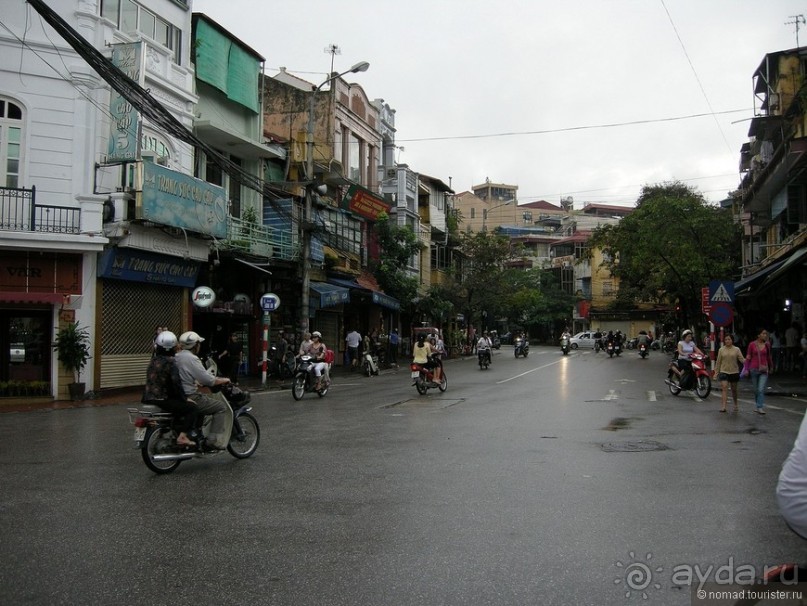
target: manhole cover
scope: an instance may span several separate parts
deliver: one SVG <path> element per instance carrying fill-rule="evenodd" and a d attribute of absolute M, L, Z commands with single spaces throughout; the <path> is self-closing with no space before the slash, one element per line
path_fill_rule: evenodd
<path fill-rule="evenodd" d="M 668 450 L 668 446 L 659 442 L 648 440 L 641 440 L 639 441 L 615 442 L 605 443 L 600 446 L 604 452 L 642 452 Z"/>

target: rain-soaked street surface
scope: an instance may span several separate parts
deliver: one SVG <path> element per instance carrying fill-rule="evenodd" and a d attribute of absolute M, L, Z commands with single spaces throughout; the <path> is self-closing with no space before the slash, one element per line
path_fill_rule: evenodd
<path fill-rule="evenodd" d="M 582 350 L 564 358 L 557 349 L 534 347 L 528 359 L 516 359 L 505 345 L 485 372 L 470 359 L 447 361 L 448 390 L 418 397 L 405 368 L 373 378 L 341 374 L 325 399 L 309 394 L 296 403 L 287 390 L 256 393 L 252 402 L 263 433 L 257 455 L 242 462 L 224 454 L 183 463 L 173 474 L 158 477 L 145 467 L 133 445 L 125 405 L 0 414 L 0 546 L 0 604 L 256 604 L 343 605 L 691 604 L 687 578 L 787 561 L 807 561 L 807 547 L 780 520 L 773 496 L 778 471 L 795 438 L 806 402 L 771 396 L 768 416 L 756 416 L 745 394 L 740 415 L 718 413 L 719 398 L 672 397 L 663 382 L 668 357 L 655 353 L 644 362 L 632 351 L 617 360 Z"/>

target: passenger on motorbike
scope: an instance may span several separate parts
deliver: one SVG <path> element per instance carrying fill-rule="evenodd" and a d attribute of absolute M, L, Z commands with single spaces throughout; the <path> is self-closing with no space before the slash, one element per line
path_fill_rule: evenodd
<path fill-rule="evenodd" d="M 158 406 L 162 409 L 175 415 L 178 429 L 177 444 L 181 446 L 192 447 L 197 445 L 189 436 L 196 427 L 197 409 L 193 401 L 189 400 L 184 391 L 174 356 L 176 352 L 177 338 L 173 332 L 163 329 L 156 337 L 154 343 L 154 353 L 147 370 L 147 377 L 141 402 Z"/>
<path fill-rule="evenodd" d="M 488 360 L 490 361 L 491 359 L 490 351 L 492 347 L 492 340 L 490 339 L 488 331 L 483 331 L 483 336 L 478 340 L 477 345 L 477 352 L 485 350 L 487 351 Z"/>
<path fill-rule="evenodd" d="M 313 343 L 311 339 L 311 335 L 308 331 L 303 334 L 303 340 L 300 345 L 298 352 L 298 356 L 306 355 L 308 354 Z"/>
<path fill-rule="evenodd" d="M 704 355 L 702 351 L 696 345 L 693 340 L 693 332 L 688 329 L 682 332 L 682 337 L 677 346 L 677 365 L 674 369 L 680 377 L 680 383 L 682 386 L 689 383 L 689 377 L 692 367 L 690 358 L 692 354 Z"/>
<path fill-rule="evenodd" d="M 417 335 L 417 341 L 413 349 L 413 363 L 420 365 L 425 368 L 433 371 L 434 383 L 440 383 L 441 379 L 441 373 L 442 367 L 439 361 L 435 359 L 430 343 L 426 342 L 426 336 L 424 332 Z"/>
<path fill-rule="evenodd" d="M 315 390 L 318 391 L 322 388 L 321 381 L 323 371 L 327 371 L 327 364 L 325 361 L 325 357 L 327 348 L 322 341 L 322 336 L 319 331 L 315 331 L 311 334 L 312 344 L 308 352 L 316 362 L 313 367 L 314 374 L 316 378 Z"/>
<path fill-rule="evenodd" d="M 640 330 L 637 341 L 637 347 L 640 347 L 643 343 L 649 350 L 650 344 L 650 338 L 648 334 L 645 330 Z"/>
<path fill-rule="evenodd" d="M 203 338 L 195 332 L 189 331 L 179 336 L 179 343 L 181 350 L 175 355 L 175 362 L 178 369 L 184 391 L 196 405 L 197 413 L 204 415 L 212 415 L 207 443 L 204 449 L 211 450 L 222 450 L 226 447 L 229 436 L 229 432 L 227 428 L 227 417 L 228 407 L 226 403 L 218 399 L 199 392 L 198 387 L 202 386 L 211 387 L 230 383 L 231 379 L 224 377 L 216 377 L 207 371 L 198 356 Z"/>

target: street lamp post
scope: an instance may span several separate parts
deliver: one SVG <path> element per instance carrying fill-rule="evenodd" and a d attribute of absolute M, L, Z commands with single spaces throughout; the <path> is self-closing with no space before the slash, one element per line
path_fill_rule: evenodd
<path fill-rule="evenodd" d="M 488 215 L 491 211 L 496 209 L 510 204 L 514 202 L 514 199 L 511 199 L 492 207 L 488 209 L 483 209 L 483 214 L 482 231 L 485 232 L 486 230 L 486 220 Z"/>
<path fill-rule="evenodd" d="M 300 324 L 300 334 L 307 332 L 309 328 L 309 304 L 311 240 L 314 175 L 314 151 L 315 101 L 316 95 L 322 87 L 346 74 L 366 71 L 369 67 L 369 63 L 364 61 L 356 64 L 346 71 L 331 76 L 312 89 L 309 101 L 309 107 L 306 137 L 306 177 L 305 200 L 302 225 L 302 274 Z"/>

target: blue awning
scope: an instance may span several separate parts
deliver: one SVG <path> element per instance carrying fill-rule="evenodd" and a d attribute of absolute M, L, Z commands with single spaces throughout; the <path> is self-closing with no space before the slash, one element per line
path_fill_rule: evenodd
<path fill-rule="evenodd" d="M 326 308 L 350 302 L 350 293 L 348 288 L 321 282 L 312 282 L 310 284 L 310 289 L 318 294 L 319 308 Z"/>
<path fill-rule="evenodd" d="M 761 285 L 763 280 L 769 276 L 786 262 L 786 260 L 779 260 L 764 268 L 734 283 L 734 288 L 735 296 L 750 294 L 753 288 Z"/>
<path fill-rule="evenodd" d="M 363 287 L 353 280 L 347 280 L 335 278 L 329 278 L 328 283 L 338 286 L 352 289 L 366 293 L 370 293 L 372 302 L 380 306 L 397 311 L 401 308 L 400 303 L 398 300 L 381 292 Z"/>

